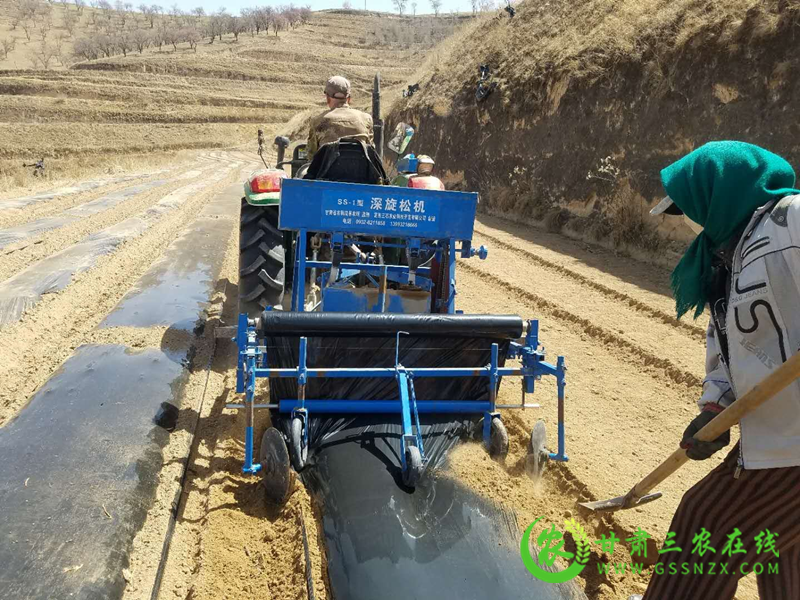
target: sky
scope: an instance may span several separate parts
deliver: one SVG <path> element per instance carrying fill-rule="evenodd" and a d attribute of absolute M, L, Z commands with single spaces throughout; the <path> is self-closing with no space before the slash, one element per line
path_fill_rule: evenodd
<path fill-rule="evenodd" d="M 280 0 L 269 2 L 262 0 L 148 0 L 148 3 L 162 4 L 166 9 L 176 4 L 186 12 L 201 5 L 207 13 L 214 13 L 222 7 L 226 7 L 228 14 L 238 14 L 240 9 L 258 6 L 275 6 L 292 3 L 301 6 L 309 5 L 314 10 L 318 10 L 334 8 L 342 8 L 343 0 Z M 447 13 L 453 10 L 466 12 L 470 10 L 470 0 L 443 0 L 441 11 Z M 392 0 L 366 0 L 366 9 L 385 12 L 394 12 Z M 433 13 L 428 0 L 416 0 L 418 5 L 417 14 Z M 365 0 L 350 0 L 354 8 L 363 9 Z M 408 0 L 409 11 L 413 0 Z M 134 0 L 133 4 L 138 5 L 138 0 Z"/>

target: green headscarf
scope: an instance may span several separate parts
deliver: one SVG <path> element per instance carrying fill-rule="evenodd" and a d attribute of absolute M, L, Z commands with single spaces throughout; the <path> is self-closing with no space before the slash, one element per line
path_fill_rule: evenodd
<path fill-rule="evenodd" d="M 746 225 L 755 210 L 772 200 L 800 192 L 794 189 L 795 173 L 789 163 L 779 156 L 752 144 L 733 141 L 707 143 L 661 171 L 662 184 L 672 201 L 693 221 L 703 226 L 704 230 L 689 247 L 672 273 L 672 286 L 678 318 L 694 307 L 694 319 L 702 314 L 708 298 L 708 288 L 712 273 L 712 259 L 715 251 L 726 244 L 734 233 Z"/>

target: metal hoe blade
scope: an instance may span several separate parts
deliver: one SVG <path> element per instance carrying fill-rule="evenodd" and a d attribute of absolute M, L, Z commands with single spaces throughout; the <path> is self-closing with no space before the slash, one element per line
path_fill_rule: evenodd
<path fill-rule="evenodd" d="M 629 497 L 630 494 L 606 500 L 579 503 L 579 505 L 590 510 L 598 512 L 608 512 L 633 508 L 649 503 L 662 497 L 662 492 L 657 492 L 645 495 L 640 498 Z"/>

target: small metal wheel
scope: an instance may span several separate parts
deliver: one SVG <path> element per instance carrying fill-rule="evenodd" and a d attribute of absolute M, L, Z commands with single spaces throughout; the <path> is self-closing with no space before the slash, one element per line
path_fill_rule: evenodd
<path fill-rule="evenodd" d="M 308 449 L 304 439 L 303 431 L 304 425 L 304 420 L 300 417 L 296 416 L 292 418 L 291 425 L 290 442 L 291 458 L 292 464 L 296 471 L 300 472 L 305 467 L 308 453 Z"/>
<path fill-rule="evenodd" d="M 531 479 L 536 480 L 540 479 L 543 474 L 549 459 L 549 454 L 546 448 L 546 428 L 544 422 L 540 420 L 536 422 L 532 431 L 525 461 L 525 468 L 526 472 Z"/>
<path fill-rule="evenodd" d="M 261 474 L 264 485 L 265 501 L 270 505 L 283 506 L 294 489 L 295 475 L 291 468 L 289 454 L 283 437 L 279 431 L 273 427 L 269 427 L 264 433 L 261 440 L 260 453 Z"/>
<path fill-rule="evenodd" d="M 406 467 L 402 474 L 402 480 L 404 485 L 410 488 L 414 488 L 421 477 L 423 468 L 421 454 L 418 448 L 414 446 L 408 446 L 405 451 Z"/>
<path fill-rule="evenodd" d="M 508 454 L 509 446 L 509 438 L 507 430 L 501 419 L 494 417 L 491 421 L 491 428 L 489 445 L 487 449 L 490 456 L 494 458 L 500 458 L 504 457 Z"/>

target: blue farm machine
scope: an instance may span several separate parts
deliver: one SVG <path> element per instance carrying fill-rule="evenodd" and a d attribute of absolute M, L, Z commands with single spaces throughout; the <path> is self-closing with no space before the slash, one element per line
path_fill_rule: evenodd
<path fill-rule="evenodd" d="M 534 477 L 548 460 L 566 461 L 564 433 L 565 362 L 562 356 L 549 364 L 539 343 L 539 322 L 514 315 L 465 314 L 457 308 L 456 259 L 487 258 L 487 250 L 471 245 L 478 194 L 439 189 L 426 170 L 416 186 L 413 173 L 400 174 L 391 185 L 366 148 L 354 141 L 339 140 L 324 157 L 315 156 L 304 178 L 289 178 L 282 170 L 269 169 L 253 175 L 245 186 L 241 220 L 240 311 L 235 338 L 238 348 L 236 391 L 244 400 L 230 406 L 246 411 L 244 473 L 262 476 L 268 502 L 281 504 L 288 497 L 296 475 L 313 457 L 315 440 L 324 438 L 326 425 L 361 418 L 378 419 L 399 427 L 396 463 L 399 484 L 414 489 L 430 463 L 420 419 L 435 415 L 470 421 L 492 457 L 508 453 L 508 435 L 499 410 L 533 407 L 526 399 L 543 375 L 555 377 L 558 394 L 558 439 L 556 452 L 545 451 L 544 422 L 535 424 L 525 465 Z M 513 404 L 498 404 L 498 391 L 502 378 L 521 378 L 521 401 Z M 255 448 L 255 410 L 271 410 L 271 425 Z M 290 163 L 296 176 L 305 159 L 303 146 L 298 146 Z M 396 150 L 403 151 L 413 129 L 401 124 Z M 268 393 L 257 394 L 257 380 L 268 378 Z M 402 165 L 414 168 L 425 162 L 408 155 Z M 286 140 L 278 137 L 280 168 Z"/>

